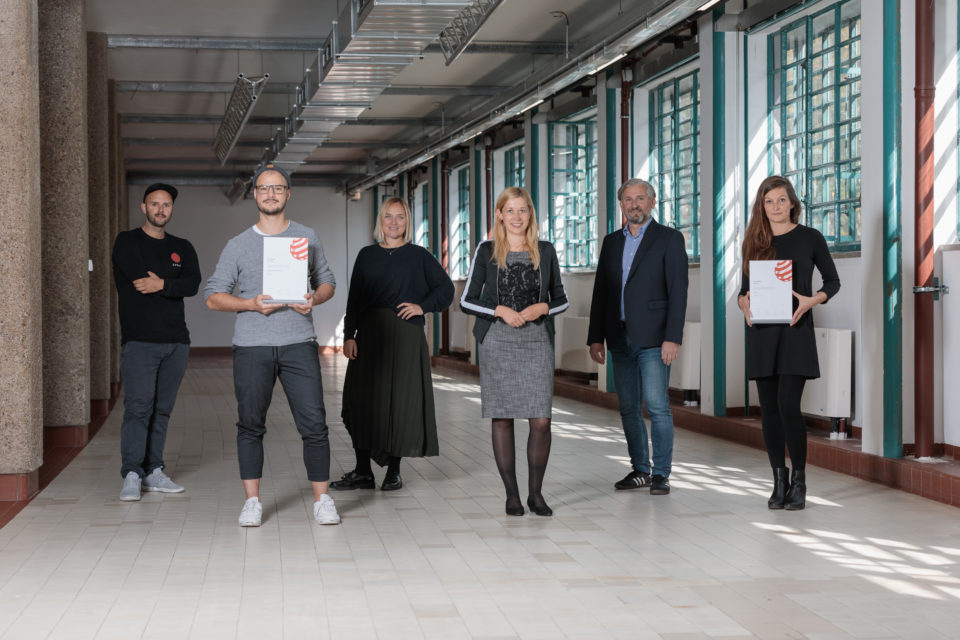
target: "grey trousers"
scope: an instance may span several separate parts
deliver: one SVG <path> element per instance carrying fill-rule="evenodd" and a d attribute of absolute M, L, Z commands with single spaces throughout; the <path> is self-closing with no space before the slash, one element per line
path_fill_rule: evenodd
<path fill-rule="evenodd" d="M 237 441 L 238 457 L 241 479 L 261 479 L 264 456 L 262 443 L 266 430 L 265 422 L 276 380 L 279 378 L 287 398 L 295 424 L 303 440 L 303 456 L 308 478 L 312 483 L 329 481 L 330 450 L 322 391 L 321 374 L 317 343 L 312 341 L 277 347 L 233 347 L 234 382 L 239 414 Z"/>
<path fill-rule="evenodd" d="M 121 371 L 124 390 L 124 412 L 121 430 L 121 453 L 122 463 L 121 474 L 124 478 L 131 470 L 142 478 L 157 468 L 164 468 L 163 454 L 168 423 L 187 364 L 189 345 L 180 343 L 157 343 L 130 341 L 123 345 L 121 353 Z"/>

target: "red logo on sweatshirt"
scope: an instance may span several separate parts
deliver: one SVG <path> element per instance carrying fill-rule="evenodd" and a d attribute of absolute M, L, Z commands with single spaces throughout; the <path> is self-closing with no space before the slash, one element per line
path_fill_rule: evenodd
<path fill-rule="evenodd" d="M 302 261 L 307 260 L 308 256 L 308 242 L 307 238 L 299 237 L 301 238 L 294 238 L 290 244 L 289 249 L 292 256 L 297 260 Z"/>
<path fill-rule="evenodd" d="M 788 282 L 792 281 L 792 260 L 783 260 L 776 263 L 775 268 L 775 275 L 777 279 L 784 282 Z"/>
<path fill-rule="evenodd" d="M 174 263 L 178 264 L 181 262 L 181 258 L 179 254 L 175 252 L 171 254 L 171 258 Z"/>

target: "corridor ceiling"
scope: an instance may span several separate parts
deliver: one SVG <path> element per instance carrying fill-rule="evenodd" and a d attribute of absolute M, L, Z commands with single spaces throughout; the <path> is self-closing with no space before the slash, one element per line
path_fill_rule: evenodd
<path fill-rule="evenodd" d="M 269 146 L 298 102 L 297 89 L 349 2 L 401 5 L 443 4 L 445 0 L 275 0 L 271 2 L 244 0 L 187 1 L 87 0 L 87 30 L 107 34 L 109 77 L 117 82 L 116 106 L 121 120 L 125 170 L 131 184 L 163 180 L 178 184 L 219 185 L 225 189 L 249 176 L 272 153 Z M 353 113 L 326 101 L 311 113 L 336 122 L 326 139 L 308 148 L 301 165 L 289 166 L 299 184 L 325 184 L 349 191 L 372 184 L 404 162 L 427 156 L 444 141 L 449 148 L 484 123 L 493 124 L 521 99 L 527 104 L 544 88 L 578 84 L 614 53 L 614 44 L 636 50 L 697 13 L 706 0 L 502 0 L 487 18 L 463 54 L 448 65 L 436 39 L 394 72 L 385 88 Z M 235 147 L 222 166 L 212 150 L 215 136 L 238 74 L 252 77 L 270 74 Z M 447 0 L 448 5 L 462 7 L 471 0 Z M 630 30 L 643 32 L 629 41 L 624 36 Z"/>

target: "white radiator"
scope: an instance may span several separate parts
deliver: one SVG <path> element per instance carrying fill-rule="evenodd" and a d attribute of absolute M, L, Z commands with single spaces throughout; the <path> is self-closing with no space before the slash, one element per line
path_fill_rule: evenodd
<path fill-rule="evenodd" d="M 947 445 L 960 446 L 960 393 L 956 392 L 960 389 L 960 250 L 943 250 L 942 255 L 942 263 L 943 283 L 950 287 L 950 293 L 940 296 L 942 307 L 942 331 L 943 407 L 944 441 Z"/>
<path fill-rule="evenodd" d="M 842 329 L 816 328 L 815 333 L 821 378 L 806 381 L 801 406 L 802 413 L 832 418 L 849 418 L 851 414 L 852 394 L 853 331 Z"/>
<path fill-rule="evenodd" d="M 468 345 L 472 345 L 472 340 L 468 341 L 467 326 L 467 315 L 460 311 L 451 309 L 449 313 L 450 329 L 450 345 L 452 349 L 457 349 L 465 351 L 472 350 Z"/>
<path fill-rule="evenodd" d="M 701 334 L 699 322 L 686 322 L 684 326 L 683 341 L 680 347 L 678 357 L 671 365 L 669 386 L 676 389 L 687 390 L 700 390 L 700 366 Z"/>
<path fill-rule="evenodd" d="M 555 328 L 555 368 L 569 371 L 595 373 L 598 369 L 597 364 L 592 361 L 586 344 L 589 322 L 589 318 L 561 314 L 554 318 Z"/>

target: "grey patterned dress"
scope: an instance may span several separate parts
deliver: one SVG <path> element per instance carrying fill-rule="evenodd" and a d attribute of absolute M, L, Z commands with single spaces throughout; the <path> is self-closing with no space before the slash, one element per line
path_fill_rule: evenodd
<path fill-rule="evenodd" d="M 542 317 L 515 329 L 499 319 L 490 328 L 479 347 L 482 417 L 494 419 L 521 418 L 551 418 L 552 406 L 554 367 L 554 349 Z M 528 252 L 512 252 L 508 254 L 506 268 L 499 270 L 497 286 L 500 304 L 518 311 L 538 302 L 540 290 L 540 271 L 534 269 Z"/>

